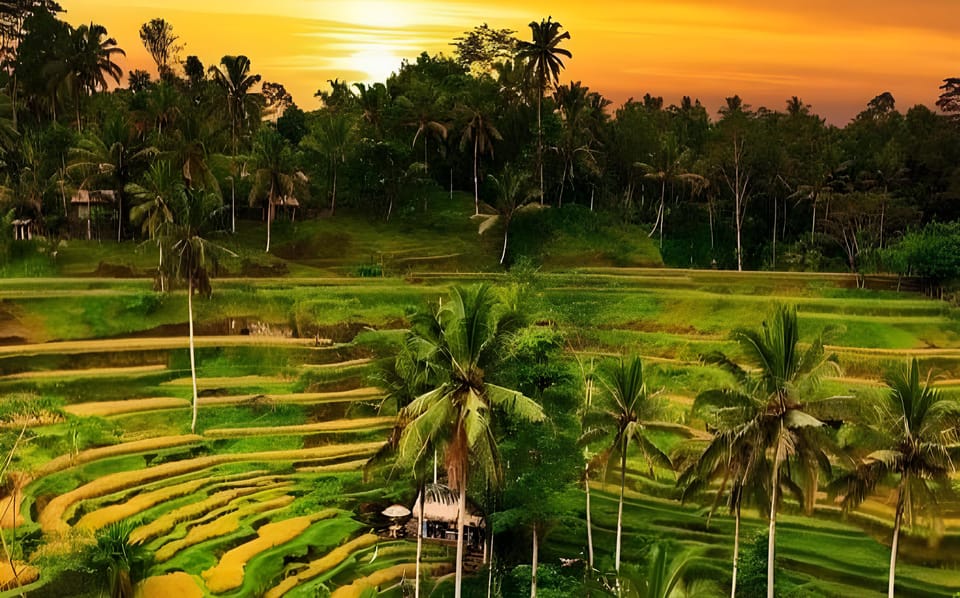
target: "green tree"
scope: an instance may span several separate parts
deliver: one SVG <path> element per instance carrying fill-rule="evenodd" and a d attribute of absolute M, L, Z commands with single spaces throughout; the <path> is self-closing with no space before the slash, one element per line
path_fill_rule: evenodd
<path fill-rule="evenodd" d="M 324 115 L 312 122 L 310 134 L 305 141 L 305 146 L 325 156 L 328 161 L 331 175 L 330 206 L 330 215 L 334 216 L 336 207 L 338 176 L 340 167 L 346 160 L 348 154 L 355 140 L 354 121 L 352 115 L 340 112 L 332 112 Z"/>
<path fill-rule="evenodd" d="M 862 458 L 855 470 L 837 480 L 832 486 L 843 494 L 843 508 L 852 510 L 871 496 L 879 485 L 897 479 L 897 494 L 889 570 L 888 597 L 895 596 L 895 577 L 900 531 L 904 517 L 913 522 L 914 513 L 924 502 L 931 506 L 937 503 L 942 492 L 951 490 L 951 474 L 955 471 L 954 461 L 960 454 L 960 446 L 956 426 L 960 418 L 960 403 L 944 396 L 932 387 L 929 375 L 925 383 L 921 382 L 918 361 L 914 357 L 908 368 L 890 373 L 886 378 L 887 391 L 881 401 L 874 404 L 865 428 L 867 443 L 873 450 Z"/>
<path fill-rule="evenodd" d="M 501 224 L 503 228 L 503 243 L 500 264 L 504 264 L 506 259 L 510 225 L 517 213 L 534 207 L 529 202 L 536 196 L 530 186 L 528 173 L 515 170 L 508 163 L 499 178 L 492 175 L 488 177 L 496 188 L 496 199 L 493 206 L 484 203 L 483 207 L 486 213 L 477 214 L 472 218 L 480 223 L 478 231 L 481 235 L 497 224 Z"/>
<path fill-rule="evenodd" d="M 251 64 L 249 58 L 243 55 L 236 56 L 226 55 L 221 60 L 220 65 L 211 66 L 209 71 L 214 81 L 224 92 L 231 124 L 232 151 L 235 156 L 238 150 L 238 144 L 241 132 L 251 113 L 257 106 L 256 94 L 251 91 L 256 84 L 260 82 L 261 78 L 260 74 L 250 74 Z"/>
<path fill-rule="evenodd" d="M 170 274 L 177 279 L 187 283 L 189 346 L 192 386 L 192 405 L 191 434 L 196 432 L 198 405 L 198 396 L 194 339 L 193 299 L 195 292 L 207 297 L 213 293 L 210 281 L 210 273 L 216 270 L 219 254 L 230 252 L 216 245 L 206 238 L 205 234 L 214 216 L 222 206 L 221 197 L 215 193 L 210 193 L 203 190 L 189 190 L 183 195 L 184 200 L 175 212 L 175 221 L 164 227 L 165 245 L 170 248 L 173 259 L 166 261 Z"/>
<path fill-rule="evenodd" d="M 81 110 L 81 98 L 98 90 L 107 90 L 109 77 L 119 84 L 123 71 L 115 61 L 117 56 L 126 56 L 125 51 L 117 46 L 116 39 L 107 37 L 106 27 L 91 22 L 89 25 L 81 25 L 71 32 L 69 50 L 64 58 L 51 64 L 48 72 L 56 79 L 62 80 L 71 90 L 75 105 L 77 130 L 82 133 Z"/>
<path fill-rule="evenodd" d="M 413 400 L 400 415 L 406 422 L 399 440 L 400 463 L 415 464 L 422 461 L 427 451 L 437 446 L 444 455 L 448 483 L 458 494 L 459 509 L 455 596 L 461 596 L 467 485 L 472 472 L 485 476 L 492 486 L 500 485 L 501 473 L 499 454 L 491 423 L 494 411 L 504 412 L 508 417 L 529 421 L 541 421 L 546 416 L 536 402 L 520 393 L 489 382 L 488 378 L 495 374 L 504 336 L 512 327 L 512 320 L 501 312 L 490 286 L 483 285 L 470 288 L 453 288 L 450 299 L 433 314 L 421 314 L 414 319 L 407 342 L 428 359 L 437 372 L 432 389 Z"/>
<path fill-rule="evenodd" d="M 118 216 L 117 237 L 118 243 L 122 238 L 123 226 L 126 215 L 123 195 L 127 184 L 134 180 L 135 173 L 158 154 L 156 148 L 142 145 L 132 124 L 123 114 L 116 113 L 109 116 L 103 124 L 99 134 L 89 131 L 80 138 L 75 148 L 70 151 L 67 173 L 79 182 L 80 187 L 86 189 L 107 189 L 115 192 Z"/>
<path fill-rule="evenodd" d="M 165 228 L 174 222 L 174 209 L 182 203 L 185 190 L 181 178 L 168 161 L 159 161 L 154 163 L 146 173 L 141 184 L 128 184 L 125 191 L 132 196 L 135 203 L 130 212 L 130 222 L 141 225 L 141 231 L 150 240 L 157 242 L 159 252 L 158 275 L 161 292 L 166 290 L 163 259 L 164 254 L 163 233 Z"/>
<path fill-rule="evenodd" d="M 488 155 L 492 158 L 494 153 L 493 142 L 504 139 L 490 118 L 490 113 L 487 108 L 474 104 L 469 106 L 465 105 L 460 107 L 460 112 L 466 116 L 466 121 L 460 141 L 460 150 L 472 145 L 473 163 L 473 177 L 475 197 L 475 215 L 479 215 L 479 163 L 481 155 Z"/>
<path fill-rule="evenodd" d="M 605 438 L 611 438 L 605 449 L 595 458 L 596 462 L 604 464 L 604 472 L 610 463 L 619 460 L 620 472 L 620 492 L 619 496 L 615 554 L 615 568 L 619 573 L 621 561 L 623 506 L 628 452 L 632 444 L 637 445 L 649 469 L 650 476 L 655 477 L 654 465 L 672 468 L 670 460 L 652 441 L 647 425 L 662 414 L 662 402 L 648 393 L 643 374 L 642 362 L 637 355 L 627 360 L 621 357 L 613 369 L 604 373 L 601 378 L 605 391 L 605 401 L 594 406 L 592 410 L 584 415 L 585 430 L 580 439 L 581 445 L 588 445 Z"/>
<path fill-rule="evenodd" d="M 250 192 L 250 204 L 254 205 L 264 201 L 267 227 L 266 253 L 270 253 L 271 227 L 277 205 L 285 205 L 288 199 L 295 198 L 298 191 L 302 191 L 307 180 L 303 173 L 295 169 L 292 150 L 284 138 L 272 127 L 266 126 L 261 129 L 255 143 L 253 158 L 253 185 Z"/>
<path fill-rule="evenodd" d="M 559 33 L 563 25 L 549 19 L 528 23 L 532 33 L 532 41 L 519 41 L 517 45 L 517 57 L 524 62 L 527 77 L 535 87 L 537 94 L 537 158 L 539 174 L 541 204 L 544 200 L 542 104 L 543 97 L 548 87 L 558 81 L 560 71 L 564 66 L 562 57 L 572 58 L 571 52 L 559 46 L 562 41 L 570 39 L 569 32 Z"/>
<path fill-rule="evenodd" d="M 639 162 L 635 165 L 644 173 L 644 178 L 654 181 L 660 185 L 660 201 L 654 225 L 649 234 L 652 238 L 659 228 L 660 234 L 660 248 L 663 249 L 663 234 L 667 185 L 678 183 L 690 185 L 696 192 L 705 188 L 708 182 L 705 177 L 691 172 L 692 153 L 686 148 L 680 146 L 674 134 L 668 133 L 661 138 L 659 150 L 656 155 L 656 162 L 651 164 Z"/>
<path fill-rule="evenodd" d="M 140 38 L 145 48 L 157 66 L 158 75 L 161 80 L 168 81 L 174 77 L 173 66 L 177 61 L 179 52 L 183 49 L 183 45 L 177 43 L 179 37 L 174 34 L 172 25 L 162 18 L 154 18 L 142 25 L 139 31 Z"/>
<path fill-rule="evenodd" d="M 759 330 L 737 329 L 733 335 L 747 364 L 756 371 L 750 374 L 721 354 L 710 355 L 706 359 L 729 369 L 739 381 L 740 389 L 717 391 L 698 397 L 701 406 L 713 408 L 715 417 L 722 421 L 732 437 L 724 443 L 733 448 L 744 447 L 753 453 L 746 456 L 747 461 L 769 460 L 770 494 L 768 551 L 768 597 L 772 598 L 774 589 L 774 560 L 776 520 L 781 486 L 785 486 L 800 494 L 804 492 L 788 478 L 788 471 L 795 468 L 807 478 L 807 509 L 811 509 L 820 470 L 831 468 L 825 451 L 830 447 L 822 431 L 823 422 L 810 413 L 835 412 L 842 397 L 817 399 L 819 381 L 824 374 L 840 372 L 834 358 L 825 356 L 822 339 L 817 336 L 806 350 L 801 350 L 796 308 L 777 306 L 769 320 L 763 322 Z M 790 459 L 797 462 L 794 468 L 783 468 Z M 743 478 L 744 483 L 752 482 L 749 475 Z M 738 461 L 745 457 L 737 454 Z"/>

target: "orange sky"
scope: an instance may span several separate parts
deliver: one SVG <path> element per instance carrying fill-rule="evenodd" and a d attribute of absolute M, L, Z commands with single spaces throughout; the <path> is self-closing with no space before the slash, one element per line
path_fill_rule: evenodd
<path fill-rule="evenodd" d="M 521 39 L 529 36 L 528 22 L 551 14 L 573 37 L 565 46 L 574 53 L 561 80 L 580 80 L 617 102 L 649 92 L 675 104 L 685 94 L 700 98 L 713 113 L 724 97 L 738 92 L 749 105 L 782 109 L 786 98 L 796 94 L 833 122 L 843 124 L 879 92 L 892 91 L 902 111 L 916 103 L 934 104 L 942 78 L 960 75 L 960 7 L 957 0 L 613 0 L 600 3 L 583 0 L 528 1 L 492 0 L 422 0 L 414 3 L 389 0 L 274 0 L 267 2 L 228 0 L 60 0 L 72 24 L 91 21 L 102 23 L 128 53 L 127 67 L 154 68 L 137 35 L 141 24 L 158 15 L 170 22 L 186 47 L 181 57 L 195 53 L 208 66 L 224 54 L 246 53 L 266 80 L 282 82 L 307 111 L 320 105 L 312 95 L 330 79 L 381 80 L 405 58 L 415 58 L 420 51 L 449 51 L 452 38 L 481 23 L 517 30 Z"/>

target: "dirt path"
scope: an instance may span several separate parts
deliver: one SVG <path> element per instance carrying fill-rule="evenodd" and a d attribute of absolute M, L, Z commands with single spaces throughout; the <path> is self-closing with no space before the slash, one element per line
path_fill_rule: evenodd
<path fill-rule="evenodd" d="M 392 417 L 371 417 L 369 418 L 347 419 L 335 420 L 309 424 L 285 426 L 213 429 L 205 431 L 204 436 L 214 438 L 228 438 L 273 435 L 302 435 L 327 432 L 372 431 L 389 428 L 396 419 Z"/>
<path fill-rule="evenodd" d="M 27 380 L 80 378 L 91 377 L 133 376 L 145 374 L 161 372 L 167 369 L 165 365 L 146 365 L 144 366 L 112 367 L 63 370 L 32 371 L 0 376 L 0 381 L 13 380 Z"/>
<path fill-rule="evenodd" d="M 163 350 L 185 348 L 189 342 L 186 336 L 171 337 L 125 338 L 94 340 L 54 341 L 56 342 L 0 346 L 0 356 L 16 355 L 66 354 L 127 351 Z M 199 347 L 268 346 L 287 346 L 314 347 L 314 338 L 307 339 L 284 337 L 231 335 L 232 336 L 195 336 L 195 344 Z"/>

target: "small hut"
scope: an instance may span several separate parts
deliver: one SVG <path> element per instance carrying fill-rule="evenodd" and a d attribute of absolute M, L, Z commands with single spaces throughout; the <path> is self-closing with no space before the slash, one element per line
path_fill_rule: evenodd
<path fill-rule="evenodd" d="M 422 533 L 424 539 L 430 539 L 440 541 L 456 541 L 458 532 L 457 525 L 459 510 L 457 502 L 448 500 L 444 495 L 449 496 L 454 495 L 448 489 L 446 493 L 432 492 L 428 490 L 423 508 L 423 529 L 418 530 L 417 526 L 420 519 L 420 496 L 418 495 L 411 510 L 412 532 L 417 533 Z M 484 541 L 486 524 L 482 515 L 476 507 L 468 502 L 464 527 L 466 544 L 473 547 L 481 547 Z"/>
<path fill-rule="evenodd" d="M 109 211 L 112 215 L 112 206 L 116 204 L 116 193 L 112 190 L 94 190 L 78 189 L 71 199 L 71 217 L 73 228 L 81 230 L 85 227 L 86 238 L 90 240 L 94 237 L 93 220 L 99 220 L 106 207 L 110 207 Z"/>

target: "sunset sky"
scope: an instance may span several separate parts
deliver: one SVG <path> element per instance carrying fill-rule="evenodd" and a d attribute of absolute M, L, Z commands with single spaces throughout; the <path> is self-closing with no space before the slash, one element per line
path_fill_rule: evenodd
<path fill-rule="evenodd" d="M 782 110 L 786 98 L 796 94 L 833 123 L 842 124 L 858 113 L 869 100 L 883 91 L 892 91 L 901 111 L 919 102 L 932 106 L 943 78 L 960 75 L 960 11 L 957 0 L 610 0 L 601 3 L 581 0 L 528 1 L 492 0 L 426 0 L 411 2 L 384 0 L 273 0 L 267 3 L 242 0 L 60 0 L 72 24 L 94 21 L 103 24 L 129 56 L 123 66 L 155 70 L 137 35 L 141 24 L 156 16 L 166 18 L 185 45 L 181 58 L 194 53 L 208 66 L 225 54 L 245 53 L 265 80 L 283 82 L 299 106 L 310 111 L 320 105 L 312 95 L 331 78 L 359 81 L 383 80 L 405 58 L 414 58 L 422 51 L 449 53 L 452 38 L 486 21 L 493 27 L 514 29 L 522 40 L 529 37 L 528 22 L 551 15 L 573 36 L 564 46 L 574 53 L 561 77 L 562 81 L 579 80 L 618 103 L 649 92 L 675 104 L 683 94 L 700 98 L 713 114 L 724 97 L 738 93 L 750 105 Z"/>

